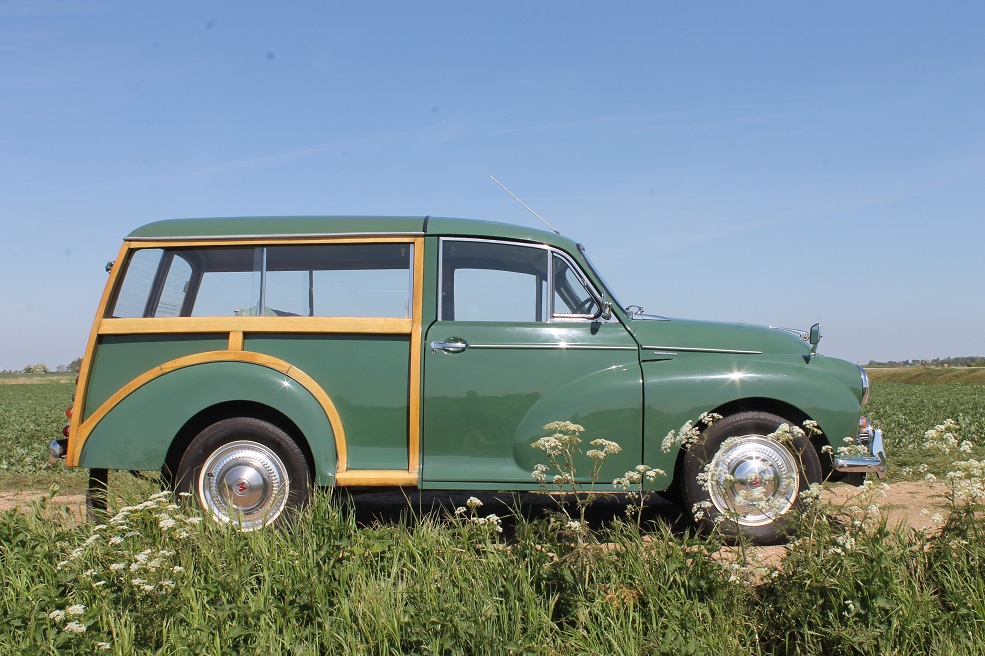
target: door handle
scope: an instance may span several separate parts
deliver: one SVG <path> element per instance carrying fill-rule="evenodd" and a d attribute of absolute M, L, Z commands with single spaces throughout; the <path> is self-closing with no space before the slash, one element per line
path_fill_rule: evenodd
<path fill-rule="evenodd" d="M 429 344 L 432 351 L 440 350 L 449 353 L 459 353 L 468 348 L 468 344 L 463 340 L 456 338 L 450 338 L 449 341 L 434 341 Z"/>

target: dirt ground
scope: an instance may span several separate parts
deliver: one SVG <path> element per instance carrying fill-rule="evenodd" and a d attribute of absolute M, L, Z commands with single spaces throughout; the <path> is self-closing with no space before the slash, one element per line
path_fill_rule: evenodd
<path fill-rule="evenodd" d="M 936 491 L 923 481 L 904 481 L 890 484 L 885 496 L 876 494 L 875 502 L 888 516 L 890 525 L 904 524 L 919 529 L 933 527 L 931 516 L 943 510 L 943 502 Z M 392 493 L 370 493 L 353 496 L 358 510 L 369 519 L 386 514 L 383 509 L 387 506 L 405 505 L 407 500 L 399 494 L 394 499 Z M 13 508 L 23 507 L 48 495 L 47 490 L 5 491 L 0 490 L 0 512 L 5 512 Z M 846 485 L 835 485 L 825 490 L 824 498 L 836 505 L 869 505 L 869 501 L 861 497 L 860 488 Z M 58 494 L 51 504 L 53 509 L 67 509 L 77 520 L 84 516 L 85 496 L 81 494 Z M 445 500 L 433 493 L 430 503 L 458 504 L 457 495 L 444 494 Z M 656 513 L 670 516 L 680 513 L 678 508 Z"/>

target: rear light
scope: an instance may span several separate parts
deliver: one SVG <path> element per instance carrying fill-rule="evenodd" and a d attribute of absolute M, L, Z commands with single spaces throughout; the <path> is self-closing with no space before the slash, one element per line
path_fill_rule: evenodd
<path fill-rule="evenodd" d="M 73 414 L 73 410 L 74 406 L 70 406 L 65 410 L 65 414 L 67 418 L 71 419 Z"/>
<path fill-rule="evenodd" d="M 67 426 L 64 426 L 61 432 L 62 432 L 63 436 L 67 438 L 69 437 L 70 429 L 70 425 L 65 425 Z"/>

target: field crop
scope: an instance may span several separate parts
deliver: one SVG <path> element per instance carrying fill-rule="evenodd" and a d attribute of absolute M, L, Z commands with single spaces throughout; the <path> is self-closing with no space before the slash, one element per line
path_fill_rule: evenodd
<path fill-rule="evenodd" d="M 951 418 L 959 425 L 962 439 L 968 439 L 977 445 L 968 457 L 985 458 L 985 424 L 985 384 L 923 383 L 907 383 L 877 379 L 873 380 L 871 397 L 865 411 L 874 425 L 883 429 L 886 449 L 890 464 L 891 479 L 910 478 L 930 472 L 939 475 L 946 470 L 952 458 L 922 449 L 926 431 Z M 921 380 L 936 379 L 924 376 Z M 926 466 L 924 472 L 920 471 L 921 465 Z"/>
<path fill-rule="evenodd" d="M 44 483 L 48 478 L 53 481 L 69 476 L 64 467 L 48 464 L 48 443 L 61 436 L 61 428 L 69 422 L 64 413 L 66 408 L 71 405 L 74 385 L 66 382 L 37 382 L 39 378 L 17 377 L 7 376 L 0 380 L 0 487 L 7 487 L 6 483 L 17 480 L 24 484 L 33 481 Z"/>

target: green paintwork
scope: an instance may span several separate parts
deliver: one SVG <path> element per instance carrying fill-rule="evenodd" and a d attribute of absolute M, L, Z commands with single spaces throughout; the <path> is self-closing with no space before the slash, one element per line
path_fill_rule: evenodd
<path fill-rule="evenodd" d="M 80 460 L 81 466 L 136 470 L 160 469 L 173 438 L 190 418 L 202 410 L 226 401 L 250 401 L 270 406 L 290 418 L 306 437 L 314 458 L 317 485 L 331 485 L 336 468 L 336 454 L 333 433 L 324 411 L 312 395 L 294 380 L 275 370 L 261 365 L 238 362 L 214 362 L 190 366 L 167 373 L 149 382 L 133 392 L 104 417 L 95 428 L 84 445 Z"/>
<path fill-rule="evenodd" d="M 601 437 L 618 442 L 624 450 L 608 462 L 599 479 L 605 484 L 641 462 L 669 472 L 656 487 L 670 483 L 677 454 L 661 452 L 663 436 L 705 411 L 727 408 L 770 410 L 794 420 L 812 417 L 834 445 L 856 432 L 863 391 L 858 367 L 840 360 L 811 355 L 809 342 L 793 332 L 764 327 L 676 319 L 654 320 L 633 317 L 617 306 L 610 322 L 573 321 L 546 323 L 437 322 L 438 237 L 490 238 L 547 244 L 566 252 L 608 300 L 614 298 L 572 240 L 541 229 L 484 221 L 434 217 L 348 217 L 259 217 L 160 221 L 136 229 L 128 239 L 206 239 L 245 236 L 276 238 L 316 235 L 410 235 L 425 236 L 421 405 L 422 487 L 451 489 L 536 489 L 530 470 L 546 458 L 529 444 L 544 433 L 543 424 L 566 419 L 586 426 L 585 442 Z M 134 469 L 157 468 L 174 435 L 188 418 L 211 403 L 242 399 L 263 402 L 292 417 L 316 454 L 318 484 L 330 483 L 336 466 L 332 432 L 319 405 L 295 383 L 267 367 L 237 362 L 192 366 L 160 377 L 130 395 L 99 424 L 83 449 L 82 465 Z M 245 349 L 281 358 L 311 376 L 335 402 L 345 428 L 350 469 L 406 469 L 408 465 L 409 343 L 408 336 L 266 335 L 246 334 Z M 226 348 L 226 335 L 143 335 L 100 338 L 94 357 L 84 416 L 88 416 L 120 387 L 155 366 L 184 355 Z M 431 352 L 429 342 L 462 338 L 472 346 L 461 353 Z M 579 475 L 591 469 L 586 457 L 578 463 Z"/>
<path fill-rule="evenodd" d="M 424 217 L 364 217 L 354 216 L 308 217 L 286 216 L 280 217 L 208 218 L 196 219 L 174 219 L 159 221 L 145 225 L 131 232 L 126 239 L 197 239 L 219 237 L 261 236 L 266 237 L 277 236 L 286 237 L 295 236 L 353 234 L 422 234 Z"/>
<path fill-rule="evenodd" d="M 618 442 L 624 450 L 607 461 L 601 480 L 611 480 L 638 464 L 642 455 L 642 392 L 636 343 L 622 325 L 581 322 L 548 323 L 436 322 L 426 335 L 426 342 L 462 339 L 472 346 L 460 353 L 426 350 L 424 360 L 424 399 L 423 478 L 425 485 L 439 481 L 528 483 L 535 464 L 544 462 L 544 455 L 530 446 L 532 441 L 546 434 L 543 425 L 562 418 L 585 426 L 588 440 L 602 438 Z M 581 476 L 592 469 L 587 458 L 581 458 L 577 470 Z"/>
<path fill-rule="evenodd" d="M 97 345 L 86 394 L 83 419 L 87 418 L 124 385 L 153 368 L 180 357 L 202 352 L 225 349 L 228 344 L 228 335 L 147 335 L 102 336 Z"/>
<path fill-rule="evenodd" d="M 817 366 L 814 360 L 809 364 L 801 357 L 786 355 L 731 355 L 681 354 L 676 360 L 645 362 L 643 368 L 646 405 L 644 461 L 649 465 L 670 471 L 674 468 L 677 452 L 663 453 L 661 444 L 668 431 L 678 429 L 688 420 L 695 421 L 702 412 L 715 411 L 730 403 L 743 402 L 746 409 L 772 410 L 781 415 L 791 414 L 778 409 L 784 405 L 792 407 L 818 422 L 820 429 L 834 442 L 840 444 L 843 437 L 856 435 L 860 410 L 859 402 L 850 389 Z M 800 417 L 788 416 L 793 423 Z"/>
<path fill-rule="evenodd" d="M 409 340 L 407 336 L 365 335 L 352 336 L 324 335 L 248 335 L 244 346 L 248 350 L 271 355 L 293 364 L 310 376 L 324 389 L 338 410 L 346 437 L 349 469 L 408 469 Z"/>

